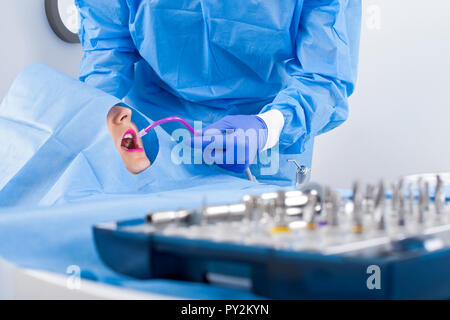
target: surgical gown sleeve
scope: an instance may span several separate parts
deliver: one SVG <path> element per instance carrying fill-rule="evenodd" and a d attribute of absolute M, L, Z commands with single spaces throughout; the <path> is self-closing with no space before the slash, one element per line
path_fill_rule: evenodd
<path fill-rule="evenodd" d="M 300 149 L 295 152 L 302 152 L 307 141 L 317 135 L 328 131 L 336 127 L 346 120 L 348 113 L 347 97 L 353 92 L 356 79 L 361 21 L 361 0 L 305 0 L 302 8 L 295 39 L 295 58 L 287 62 L 286 69 L 289 76 L 286 87 L 276 96 L 272 103 L 264 107 L 261 113 L 274 109 L 281 111 L 285 120 L 279 141 L 281 150 L 286 149 L 299 142 Z"/>
<path fill-rule="evenodd" d="M 129 28 L 129 9 L 125 0 L 76 0 L 76 4 L 79 10 L 81 22 L 81 26 L 79 31 L 79 35 L 84 55 L 81 62 L 79 74 L 80 80 L 92 86 L 100 89 L 120 99 L 126 96 L 132 85 L 134 77 L 134 64 L 141 58 L 132 40 Z"/>

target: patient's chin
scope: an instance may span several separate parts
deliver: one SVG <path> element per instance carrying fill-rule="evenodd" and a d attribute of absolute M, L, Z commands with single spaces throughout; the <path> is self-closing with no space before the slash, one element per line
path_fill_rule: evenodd
<path fill-rule="evenodd" d="M 147 159 L 140 159 L 142 160 L 135 161 L 131 164 L 126 165 L 126 169 L 132 174 L 136 175 L 143 172 L 144 171 L 149 168 L 151 164 L 149 160 Z"/>

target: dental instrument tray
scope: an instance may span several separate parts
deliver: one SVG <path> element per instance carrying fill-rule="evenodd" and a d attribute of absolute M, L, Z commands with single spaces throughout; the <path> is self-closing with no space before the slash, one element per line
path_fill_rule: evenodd
<path fill-rule="evenodd" d="M 355 183 L 351 198 L 344 198 L 338 191 L 312 183 L 305 184 L 297 190 L 263 194 L 256 196 L 245 196 L 240 203 L 215 206 L 207 206 L 194 210 L 151 212 L 145 217 L 133 220 L 101 224 L 93 227 L 97 250 L 104 263 L 116 271 L 139 279 L 160 278 L 226 285 L 249 290 L 262 297 L 280 299 L 450 299 L 450 218 L 443 180 L 437 175 L 434 195 L 430 196 L 430 183 L 421 179 L 406 186 L 403 180 L 393 185 L 389 193 L 382 182 L 377 186 L 368 185 L 363 192 L 359 183 Z"/>

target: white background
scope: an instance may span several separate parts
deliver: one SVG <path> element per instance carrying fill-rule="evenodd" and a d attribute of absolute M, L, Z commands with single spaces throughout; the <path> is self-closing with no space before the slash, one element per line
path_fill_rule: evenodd
<path fill-rule="evenodd" d="M 69 44 L 62 41 L 55 35 L 48 24 L 45 13 L 44 0 L 0 0 L 0 75 L 0 97 L 4 96 L 13 80 L 23 67 L 33 62 L 40 62 L 53 67 L 69 75 L 76 76 L 81 58 L 81 48 L 79 44 Z"/>
<path fill-rule="evenodd" d="M 400 175 L 419 172 L 450 171 L 450 131 L 448 123 L 450 119 L 450 0 L 364 0 L 364 18 L 362 32 L 359 78 L 356 91 L 351 100 L 349 120 L 339 128 L 316 139 L 313 170 L 313 179 L 338 187 L 348 187 L 355 178 L 374 183 L 381 178 L 392 180 Z M 4 96 L 14 78 L 23 67 L 32 62 L 42 62 L 72 76 L 76 76 L 82 52 L 78 44 L 67 44 L 58 39 L 52 32 L 46 20 L 43 0 L 0 1 L 0 37 L 1 41 L 0 56 L 0 97 Z M 374 8 L 380 10 L 380 20 L 374 24 Z"/>
<path fill-rule="evenodd" d="M 336 130 L 317 138 L 313 164 L 313 179 L 347 188 L 356 177 L 367 182 L 376 182 L 382 178 L 391 181 L 401 175 L 420 172 L 450 171 L 450 0 L 363 0 L 365 14 L 362 28 L 359 77 L 356 90 L 350 101 L 350 115 L 348 121 Z M 368 29 L 367 24 L 369 16 L 367 10 L 373 4 L 378 5 L 381 10 L 381 30 Z"/>

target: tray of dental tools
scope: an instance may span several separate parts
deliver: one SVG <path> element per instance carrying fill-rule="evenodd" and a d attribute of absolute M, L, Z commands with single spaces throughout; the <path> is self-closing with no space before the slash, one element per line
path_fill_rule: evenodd
<path fill-rule="evenodd" d="M 238 203 L 203 207 L 193 210 L 149 212 L 144 218 L 96 225 L 93 230 L 97 250 L 104 263 L 116 271 L 140 279 L 161 278 L 217 284 L 249 290 L 262 297 L 280 299 L 450 299 L 450 213 L 448 209 L 444 181 L 437 175 L 433 179 L 402 179 L 386 191 L 383 183 L 362 188 L 359 183 L 355 183 L 350 197 L 343 197 L 340 192 L 314 183 L 308 183 L 294 190 L 246 196 Z"/>

